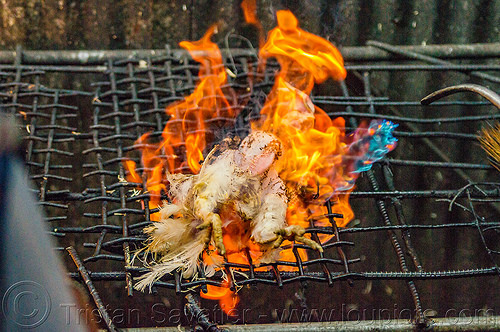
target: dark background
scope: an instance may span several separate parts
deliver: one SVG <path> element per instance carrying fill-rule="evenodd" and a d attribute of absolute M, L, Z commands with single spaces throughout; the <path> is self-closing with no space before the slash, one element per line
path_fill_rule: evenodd
<path fill-rule="evenodd" d="M 210 25 L 217 21 L 221 23 L 220 38 L 230 31 L 247 36 L 249 28 L 244 22 L 239 0 L 145 1 L 130 0 L 108 1 L 89 0 L 85 1 L 49 0 L 1 0 L 0 5 L 0 48 L 13 50 L 18 43 L 27 49 L 112 49 L 163 48 L 167 43 L 174 47 L 181 41 L 199 39 Z M 266 31 L 275 26 L 275 12 L 280 9 L 288 8 L 298 17 L 302 27 L 311 32 L 322 36 L 341 46 L 363 45 L 368 40 L 372 39 L 394 44 L 420 45 L 429 44 L 499 42 L 500 24 L 500 2 L 495 0 L 478 0 L 444 1 L 336 0 L 273 1 L 258 1 L 258 15 Z"/>

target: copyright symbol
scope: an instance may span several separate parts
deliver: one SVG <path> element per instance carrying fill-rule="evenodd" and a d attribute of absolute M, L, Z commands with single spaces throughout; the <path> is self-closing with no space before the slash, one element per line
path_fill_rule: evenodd
<path fill-rule="evenodd" d="M 2 310 L 5 317 L 21 327 L 32 328 L 39 326 L 47 319 L 51 309 L 51 302 L 49 294 L 45 288 L 37 282 L 31 281 L 19 281 L 8 288 L 2 299 Z"/>

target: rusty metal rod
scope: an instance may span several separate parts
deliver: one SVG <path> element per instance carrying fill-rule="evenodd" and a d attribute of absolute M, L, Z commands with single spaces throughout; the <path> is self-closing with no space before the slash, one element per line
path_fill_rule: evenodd
<path fill-rule="evenodd" d="M 264 324 L 224 325 L 219 326 L 220 330 L 238 332 L 256 331 L 257 332 L 282 332 L 280 331 L 305 332 L 334 331 L 374 331 L 389 332 L 412 331 L 416 328 L 408 319 L 389 319 L 387 320 L 365 320 L 318 322 L 296 323 Z M 432 331 L 498 331 L 500 328 L 500 316 L 474 316 L 472 317 L 457 317 L 435 318 L 431 320 Z M 192 331 L 191 327 L 166 327 L 158 328 L 152 327 L 150 328 L 137 328 L 123 329 L 124 332 L 183 332 Z"/>
<path fill-rule="evenodd" d="M 50 65 L 103 65 L 107 60 L 140 59 L 146 59 L 149 57 L 155 57 L 168 56 L 173 58 L 180 59 L 187 55 L 187 51 L 179 49 L 170 50 L 164 49 L 141 49 L 137 50 L 71 50 L 57 51 L 35 50 L 26 50 L 22 51 L 22 64 Z M 474 44 L 462 45 L 458 44 L 402 46 L 396 46 L 401 50 L 409 52 L 415 52 L 429 56 L 443 58 L 488 58 L 500 56 L 500 43 L 485 43 L 481 44 Z M 368 46 L 366 47 L 344 47 L 340 49 L 343 56 L 346 61 L 378 61 L 396 59 L 400 59 L 402 57 L 387 52 L 376 47 Z M 0 51 L 0 64 L 9 64 L 13 63 L 17 55 L 17 51 Z M 231 56 L 256 56 L 255 51 L 248 49 L 230 49 Z M 229 52 L 223 49 L 222 51 L 225 55 Z"/>
<path fill-rule="evenodd" d="M 429 63 L 446 66 L 452 65 L 454 64 L 444 60 L 438 59 L 434 56 L 430 56 L 422 54 L 417 51 L 410 51 L 402 49 L 400 46 L 394 46 L 389 44 L 383 43 L 376 41 L 368 41 L 367 45 L 379 48 L 382 50 L 389 52 L 411 59 L 423 61 Z M 481 72 L 462 70 L 458 70 L 464 72 L 469 76 L 497 83 L 500 83 L 500 77 L 494 76 Z"/>
<path fill-rule="evenodd" d="M 487 88 L 480 85 L 474 84 L 463 84 L 459 85 L 453 86 L 438 90 L 421 99 L 421 105 L 428 105 L 440 99 L 453 94 L 461 92 L 473 92 L 479 94 L 490 102 L 496 107 L 500 110 L 500 96 L 491 90 Z"/>
<path fill-rule="evenodd" d="M 85 283 L 96 305 L 99 312 L 105 323 L 107 327 L 108 331 L 114 332 L 118 332 L 117 328 L 114 325 L 111 318 L 108 314 L 103 303 L 98 294 L 98 293 L 93 284 L 90 276 L 88 272 L 77 253 L 74 247 L 71 246 L 66 249 L 73 261 L 76 266 L 81 277 Z"/>
<path fill-rule="evenodd" d="M 187 294 L 185 298 L 187 299 L 186 308 L 187 310 L 192 317 L 196 319 L 197 324 L 205 331 L 210 332 L 217 332 L 221 331 L 216 324 L 210 322 L 208 318 L 200 307 L 192 294 Z"/>

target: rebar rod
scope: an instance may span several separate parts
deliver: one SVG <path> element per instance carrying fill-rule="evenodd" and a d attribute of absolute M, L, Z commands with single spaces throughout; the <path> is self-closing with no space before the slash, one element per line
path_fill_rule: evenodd
<path fill-rule="evenodd" d="M 119 332 L 115 326 L 111 318 L 107 312 L 103 303 L 98 293 L 93 284 L 90 276 L 80 258 L 75 248 L 71 247 L 66 248 L 75 265 L 76 266 L 81 277 L 85 283 L 97 307 L 97 308 L 107 327 L 108 331 L 115 332 Z"/>
<path fill-rule="evenodd" d="M 342 331 L 346 332 L 355 331 L 367 332 L 371 331 L 390 332 L 405 332 L 414 330 L 413 324 L 407 319 L 387 319 L 385 320 L 350 320 L 327 322 L 289 323 L 288 322 L 276 324 L 252 324 L 230 325 L 222 325 L 218 327 L 222 330 L 226 330 L 234 332 L 279 332 L 283 331 L 290 332 L 326 332 Z M 465 331 L 498 331 L 500 328 L 500 316 L 472 316 L 458 317 L 453 317 L 433 318 L 431 322 L 431 330 L 438 332 Z M 132 328 L 130 329 L 123 329 L 124 332 L 158 332 L 157 328 Z M 189 328 L 173 327 L 165 327 L 160 331 L 169 332 L 187 332 L 192 330 Z"/>
<path fill-rule="evenodd" d="M 174 59 L 181 59 L 187 52 L 183 50 L 172 50 L 171 52 L 165 49 L 149 50 L 137 49 L 139 50 L 92 50 L 70 51 L 66 50 L 58 51 L 26 50 L 22 50 L 23 62 L 27 64 L 36 65 L 50 64 L 65 65 L 81 65 L 102 64 L 110 59 L 114 61 L 132 58 L 146 59 L 148 57 L 170 57 Z M 416 52 L 433 57 L 446 58 L 477 58 L 500 57 L 500 43 L 486 43 L 484 44 L 472 44 L 466 45 L 452 44 L 417 46 L 397 46 L 402 50 L 410 52 Z M 376 47 L 342 47 L 341 51 L 346 61 L 377 61 L 398 59 L 398 57 L 391 54 Z M 0 51 L 0 63 L 12 63 L 20 51 Z M 255 56 L 255 51 L 247 49 L 231 49 L 232 56 Z"/>
<path fill-rule="evenodd" d="M 414 51 L 405 50 L 400 47 L 376 41 L 368 41 L 367 45 L 376 47 L 389 52 L 393 53 L 413 59 L 427 62 L 440 65 L 448 66 L 453 64 L 447 61 L 439 59 L 430 56 L 424 55 Z M 464 72 L 472 77 L 478 78 L 484 80 L 496 83 L 500 83 L 500 77 L 495 76 L 480 72 L 473 71 L 469 71 L 464 68 L 458 68 L 458 71 Z"/>
<path fill-rule="evenodd" d="M 415 308 L 415 324 L 417 328 L 423 328 L 428 326 L 428 321 L 423 311 L 418 290 L 413 280 L 409 280 L 406 282 L 412 298 Z M 405 255 L 394 230 L 387 230 L 393 248 L 396 254 L 399 265 L 402 272 L 409 272 L 406 262 Z M 377 199 L 376 204 L 383 222 L 387 226 L 391 226 L 392 224 L 387 211 L 386 203 L 381 199 Z M 369 72 L 364 72 L 363 77 L 364 94 L 370 101 L 372 98 L 371 85 L 370 83 Z M 379 191 L 380 189 L 378 181 L 374 173 L 373 167 L 366 172 L 371 186 L 374 191 Z M 372 103 L 368 111 L 372 114 L 376 112 L 375 107 Z M 407 229 L 401 232 L 404 233 L 409 231 Z M 405 246 L 410 243 L 405 242 Z M 400 224 L 403 222 L 399 219 Z M 409 250 L 413 250 L 411 246 Z"/>

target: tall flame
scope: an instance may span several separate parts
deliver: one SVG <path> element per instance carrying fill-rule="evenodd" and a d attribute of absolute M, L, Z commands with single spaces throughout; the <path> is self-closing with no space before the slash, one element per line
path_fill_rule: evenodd
<path fill-rule="evenodd" d="M 243 0 L 241 3 L 241 7 L 243 11 L 245 20 L 248 23 L 254 25 L 258 27 L 262 27 L 260 22 L 258 18 L 257 17 L 257 9 L 256 0 Z"/>
<path fill-rule="evenodd" d="M 259 35 L 259 45 L 261 48 L 264 42 L 264 32 L 263 27 L 260 21 L 257 16 L 257 9 L 256 0 L 243 0 L 241 3 L 241 8 L 242 8 L 246 24 L 247 23 L 253 25 L 257 28 Z"/>
<path fill-rule="evenodd" d="M 162 154 L 157 144 L 150 144 L 148 141 L 150 134 L 146 133 L 139 138 L 135 143 L 135 147 L 141 150 L 141 163 L 143 166 L 143 174 L 145 174 L 146 180 L 146 189 L 150 196 L 149 207 L 153 209 L 159 206 L 161 199 L 161 193 L 166 190 L 166 187 L 163 170 L 164 166 L 164 160 L 161 156 Z M 127 177 L 127 181 L 137 183 L 143 183 L 142 179 L 136 171 L 136 162 L 129 160 L 124 160 L 124 167 L 128 172 Z M 153 214 L 150 218 L 155 221 L 159 221 L 159 215 Z"/>
<path fill-rule="evenodd" d="M 288 10 L 282 10 L 277 12 L 277 16 L 278 26 L 269 32 L 267 40 L 259 54 L 262 59 L 266 59 L 270 57 L 275 57 L 281 65 L 281 71 L 280 76 L 284 78 L 287 82 L 293 83 L 295 88 L 302 90 L 307 94 L 310 93 L 314 83 L 321 83 L 330 78 L 337 80 L 341 80 L 345 79 L 347 73 L 343 65 L 343 59 L 338 49 L 325 39 L 305 31 L 298 27 L 298 21 L 294 15 Z"/>
<path fill-rule="evenodd" d="M 207 145 L 206 133 L 211 130 L 207 126 L 207 119 L 218 117 L 228 119 L 236 118 L 237 113 L 230 106 L 222 90 L 222 86 L 228 82 L 220 51 L 217 45 L 210 40 L 218 28 L 213 24 L 200 40 L 194 42 L 182 41 L 180 46 L 188 50 L 193 59 L 201 64 L 198 75 L 199 81 L 192 94 L 182 100 L 167 107 L 166 112 L 170 117 L 162 133 L 162 141 L 156 144 L 149 141 L 149 133 L 142 136 L 135 142 L 135 147 L 142 151 L 141 161 L 147 178 L 147 191 L 151 194 L 150 207 L 155 209 L 160 203 L 161 192 L 166 190 L 165 169 L 172 173 L 185 172 L 198 173 L 200 169 L 204 151 Z M 128 161 L 124 165 L 130 174 L 126 178 L 131 182 L 142 182 L 135 169 L 135 163 Z M 153 214 L 152 220 L 157 220 L 158 216 Z"/>
<path fill-rule="evenodd" d="M 307 202 L 298 193 L 316 188 L 316 194 L 324 200 L 330 198 L 337 188 L 346 186 L 347 179 L 343 169 L 343 155 L 345 155 L 344 131 L 345 123 L 342 117 L 332 121 L 324 111 L 314 105 L 309 97 L 314 84 L 323 82 L 328 78 L 339 80 L 346 78 L 346 72 L 340 52 L 326 40 L 300 29 L 296 17 L 289 11 L 277 11 L 278 26 L 269 32 L 267 41 L 260 51 L 261 60 L 274 56 L 280 64 L 281 69 L 276 78 L 274 86 L 261 112 L 262 120 L 253 124 L 253 129 L 271 132 L 284 143 L 283 155 L 277 166 L 280 178 L 287 183 L 288 190 L 292 197 L 287 213 L 288 224 L 295 224 L 306 227 L 311 216 L 319 217 L 317 223 L 321 226 L 327 226 L 328 220 L 320 217 L 327 213 L 326 208 L 317 201 Z M 343 214 L 344 218 L 338 225 L 343 226 L 353 218 L 353 213 L 347 201 L 349 197 L 345 195 L 336 198 L 338 204 L 334 204 L 334 212 Z M 283 250 L 280 258 L 287 261 L 294 261 L 295 257 L 291 250 Z M 324 235 L 319 240 L 324 241 L 328 240 L 328 236 Z"/>
<path fill-rule="evenodd" d="M 178 158 L 167 165 L 170 172 L 182 171 L 183 162 L 187 161 L 188 168 L 195 174 L 199 172 L 203 158 L 203 153 L 206 147 L 206 120 L 215 117 L 232 118 L 236 116 L 225 97 L 221 87 L 228 82 L 220 51 L 217 45 L 210 40 L 217 28 L 214 24 L 199 41 L 193 42 L 183 41 L 179 45 L 189 51 L 193 59 L 201 64 L 199 72 L 199 82 L 193 93 L 177 104 L 167 107 L 166 111 L 170 118 L 163 132 L 163 145 L 167 150 L 179 145 L 184 145 L 186 158 Z"/>
<path fill-rule="evenodd" d="M 375 161 L 394 148 L 395 140 L 390 133 L 395 126 L 390 122 L 376 122 L 362 126 L 351 135 L 344 134 L 345 122 L 343 118 L 332 119 L 321 109 L 313 104 L 309 96 L 315 84 L 323 82 L 328 79 L 343 80 L 346 76 L 343 59 L 339 51 L 328 41 L 299 28 L 297 18 L 289 11 L 277 11 L 278 26 L 270 31 L 258 54 L 263 62 L 272 57 L 277 59 L 281 68 L 275 79 L 275 83 L 261 111 L 261 118 L 252 124 L 252 130 L 260 130 L 272 133 L 283 143 L 283 153 L 276 166 L 280 178 L 286 183 L 289 195 L 287 214 L 287 224 L 309 227 L 309 221 L 314 219 L 317 226 L 328 226 L 327 210 L 322 202 L 334 200 L 333 213 L 343 214 L 343 220 L 338 222 L 339 227 L 345 226 L 355 216 L 348 202 L 348 195 L 338 195 L 338 191 L 350 191 L 360 171 L 366 170 Z M 211 132 L 209 119 L 214 118 L 234 119 L 237 115 L 224 96 L 223 87 L 228 82 L 219 47 L 210 40 L 217 28 L 213 25 L 200 40 L 195 42 L 182 41 L 179 45 L 189 51 L 194 60 L 200 63 L 199 81 L 192 94 L 165 109 L 170 118 L 162 133 L 162 141 L 158 144 L 149 143 L 149 134 L 142 136 L 135 144 L 143 152 L 141 161 L 147 178 L 146 186 L 151 195 L 150 206 L 155 207 L 160 203 L 160 195 L 166 188 L 165 171 L 199 173 L 207 145 L 207 133 Z M 229 262 L 248 264 L 250 259 L 258 261 L 261 247 L 250 239 L 246 224 L 229 205 L 219 211 L 224 227 L 223 240 Z M 229 313 L 239 301 L 237 295 L 229 289 L 227 280 L 222 287 L 208 286 L 208 294 L 200 293 L 203 298 L 219 299 L 225 312 Z M 261 26 L 255 14 L 255 0 L 244 0 L 242 6 L 247 22 Z M 127 181 L 142 182 L 142 177 L 135 171 L 135 162 L 126 161 L 125 166 L 128 170 Z M 280 251 L 280 260 L 295 261 L 292 249 Z M 323 235 L 319 241 L 327 241 L 332 236 Z M 305 260 L 305 251 L 300 250 L 299 255 Z M 212 258 L 203 255 L 205 261 Z"/>

